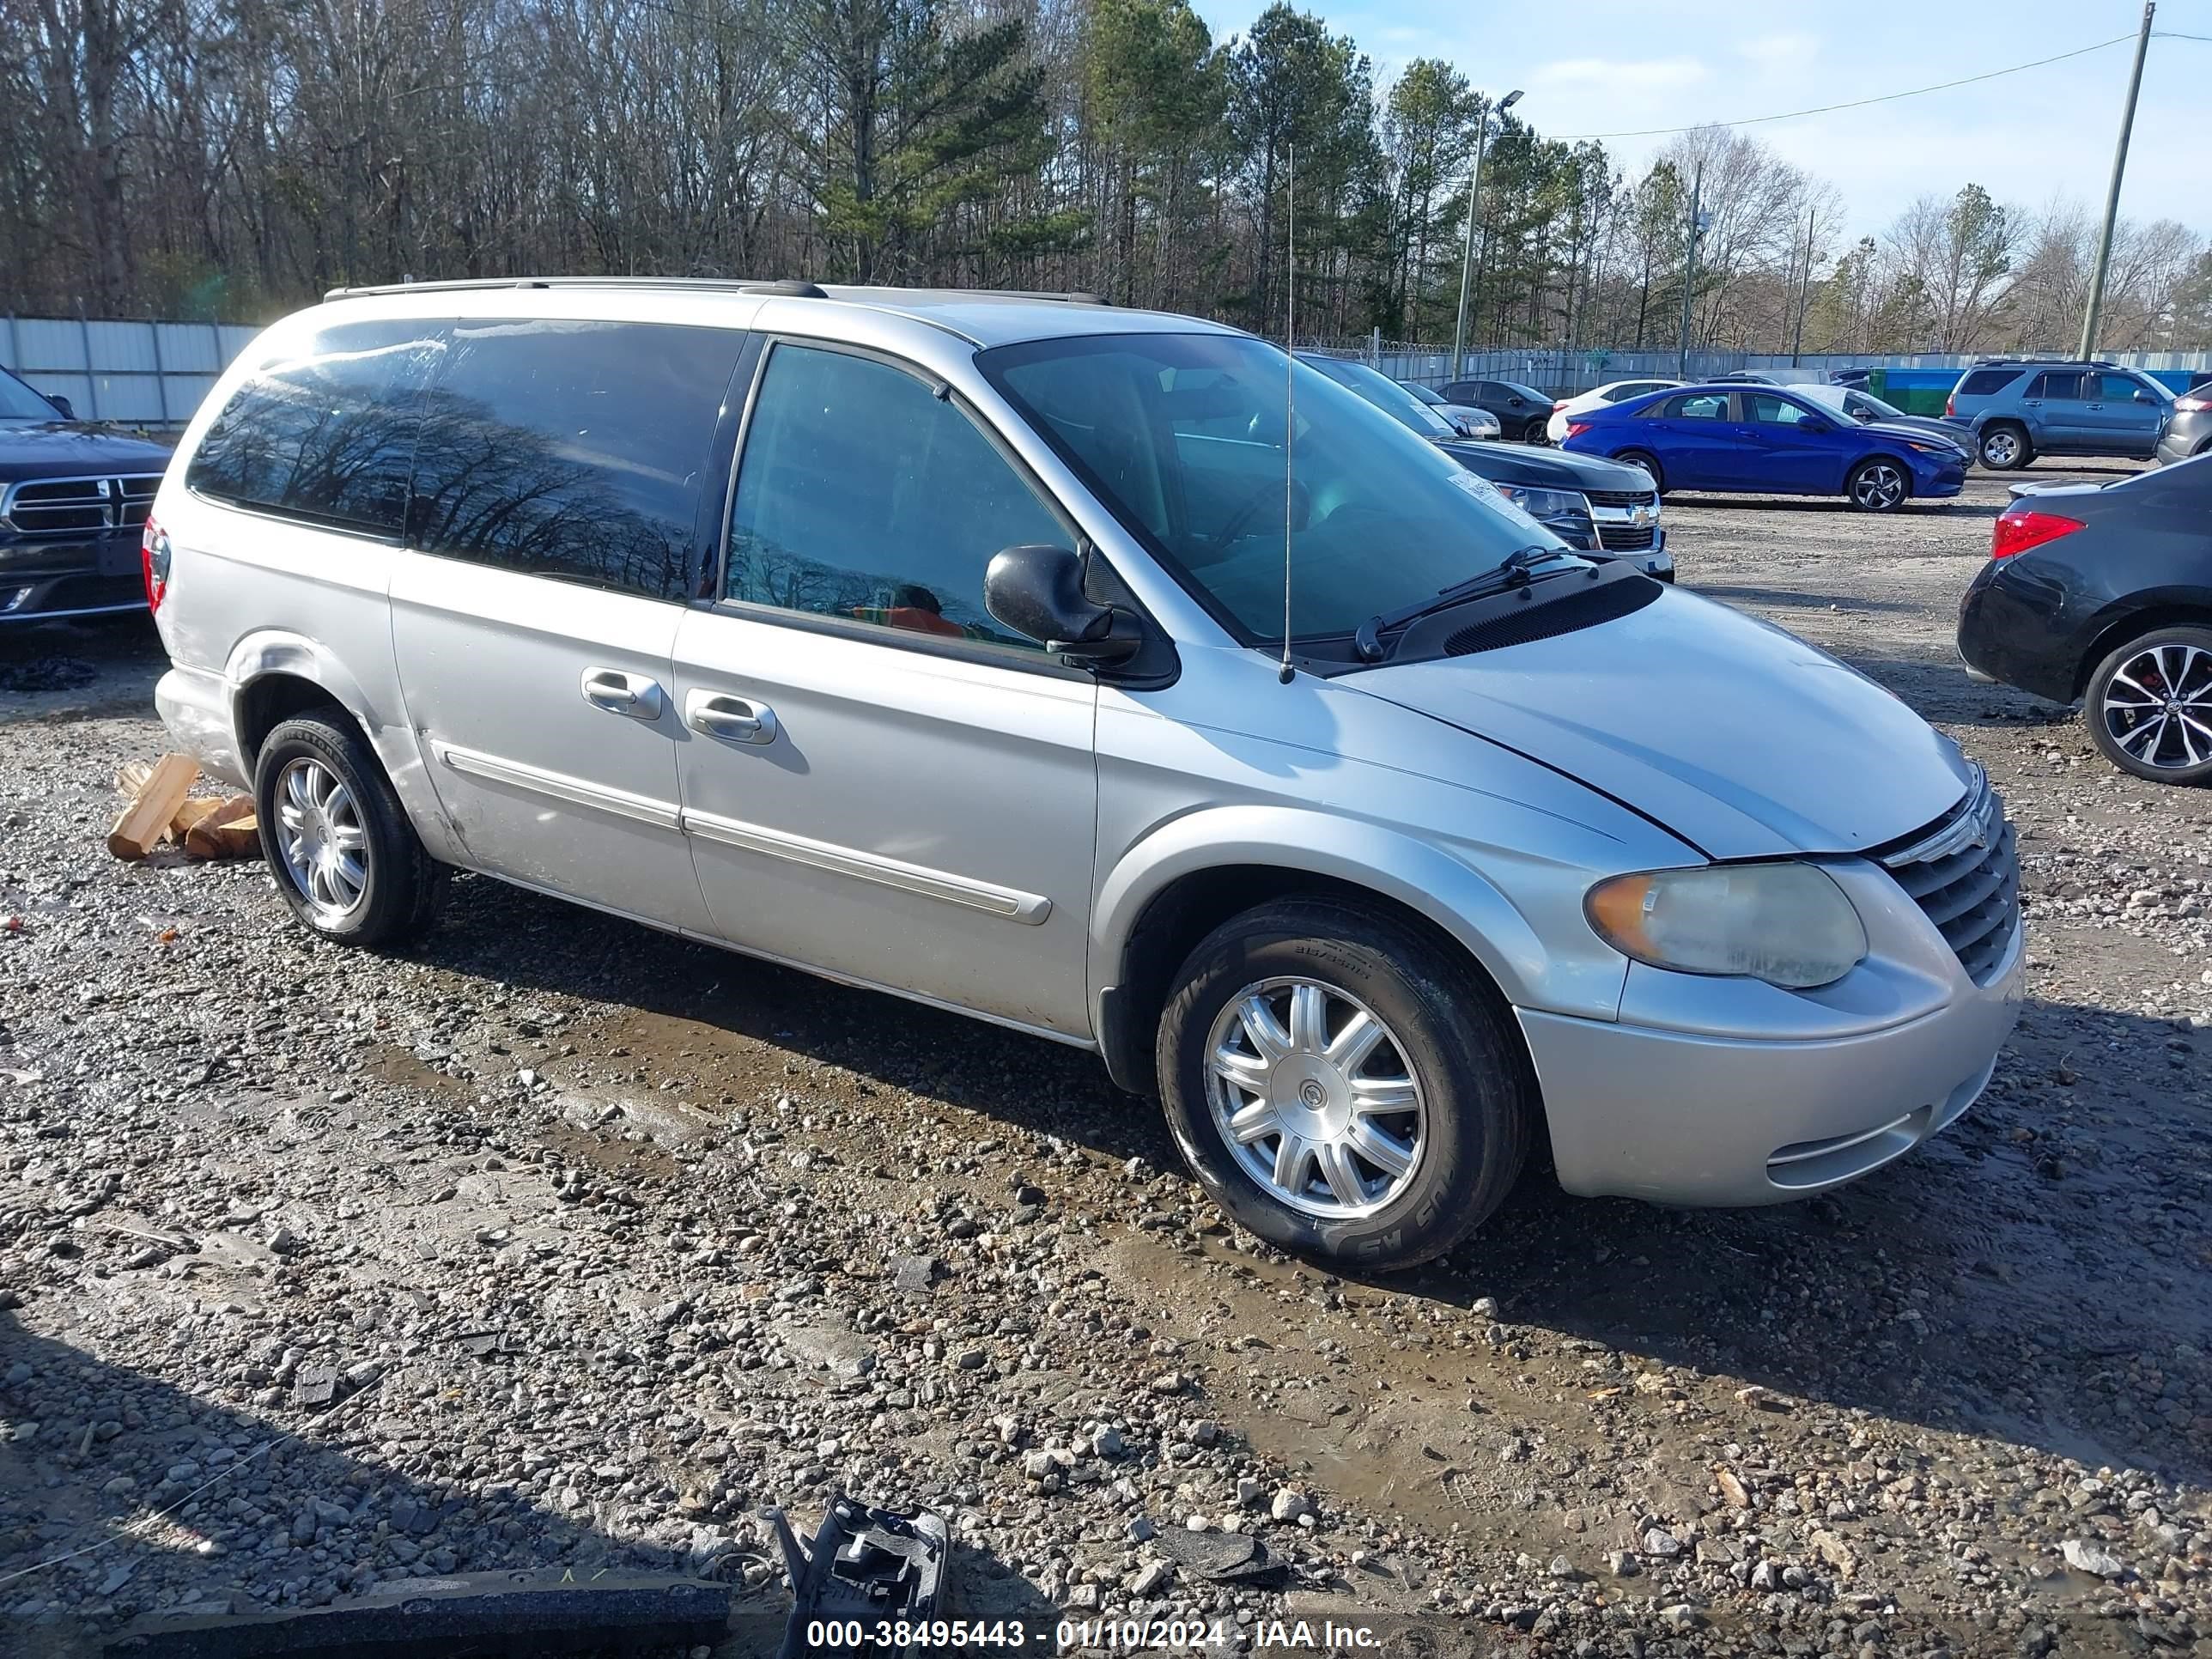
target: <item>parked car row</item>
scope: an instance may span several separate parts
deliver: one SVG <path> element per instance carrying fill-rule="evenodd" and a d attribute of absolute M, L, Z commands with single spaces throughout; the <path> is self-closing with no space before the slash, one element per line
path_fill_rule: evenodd
<path fill-rule="evenodd" d="M 1594 458 L 1550 454 L 1505 443 L 1461 441 L 1433 408 L 1373 368 L 1356 362 L 1302 351 L 1299 360 L 1391 415 L 1394 419 L 1437 445 L 1463 468 L 1494 485 L 1502 497 L 1575 550 L 1624 558 L 1660 580 L 1674 580 L 1675 566 L 1666 550 L 1659 496 L 1649 473 Z"/>

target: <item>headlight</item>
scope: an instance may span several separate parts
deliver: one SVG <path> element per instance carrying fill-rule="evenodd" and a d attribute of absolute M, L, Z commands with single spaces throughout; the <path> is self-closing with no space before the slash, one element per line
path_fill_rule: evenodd
<path fill-rule="evenodd" d="M 1952 459 L 1964 459 L 1963 452 L 1950 445 L 1934 442 L 1925 442 L 1907 440 L 1907 447 L 1923 453 Z"/>
<path fill-rule="evenodd" d="M 1715 866 L 1620 876 L 1597 884 L 1586 894 L 1584 911 L 1594 929 L 1615 948 L 1634 959 L 1662 969 L 1701 975 L 1750 976 L 1787 988 L 1811 988 L 1838 980 L 1866 957 L 1868 945 L 1863 926 L 1847 896 L 1826 873 L 1808 863 L 1775 863 Z"/>
<path fill-rule="evenodd" d="M 1536 519 L 1544 520 L 1564 517 L 1587 518 L 1590 515 L 1587 499 L 1579 492 L 1536 488 L 1510 483 L 1499 483 L 1496 486 L 1502 495 Z"/>

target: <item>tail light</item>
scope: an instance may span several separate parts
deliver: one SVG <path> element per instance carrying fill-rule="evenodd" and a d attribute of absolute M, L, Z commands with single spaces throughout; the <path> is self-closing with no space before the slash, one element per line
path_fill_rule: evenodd
<path fill-rule="evenodd" d="M 1993 523 L 1992 559 L 2006 558 L 2083 529 L 2082 522 L 2057 514 L 2035 511 L 2017 504 L 2003 512 Z"/>
<path fill-rule="evenodd" d="M 1553 408 L 1555 412 L 1565 410 L 1571 400 L 1567 398 L 1560 398 L 1554 401 Z"/>
<path fill-rule="evenodd" d="M 1945 418 L 1954 418 L 1956 414 L 1955 406 L 1955 393 L 1947 395 L 1945 409 Z"/>
<path fill-rule="evenodd" d="M 2176 398 L 2174 407 L 2179 410 L 2191 412 L 2203 412 L 2212 409 L 2212 393 L 2193 392 Z"/>
<path fill-rule="evenodd" d="M 1592 422 L 1570 422 L 1567 429 L 1567 436 L 1571 439 L 1590 429 Z"/>
<path fill-rule="evenodd" d="M 142 567 L 145 591 L 149 610 L 158 611 L 165 596 L 170 568 L 172 551 L 169 538 L 150 514 L 145 524 L 142 538 Z"/>

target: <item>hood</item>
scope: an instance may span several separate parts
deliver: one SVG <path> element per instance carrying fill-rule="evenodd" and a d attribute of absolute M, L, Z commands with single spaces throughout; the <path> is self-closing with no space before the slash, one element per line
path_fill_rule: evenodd
<path fill-rule="evenodd" d="M 94 423 L 56 421 L 40 423 L 0 422 L 0 482 L 104 473 L 160 473 L 167 469 L 173 448 Z"/>
<path fill-rule="evenodd" d="M 1730 608 L 1670 586 L 1656 600 L 1628 616 L 1565 635 L 1456 657 L 1380 667 L 1347 677 L 1343 683 L 1532 757 L 1639 811 L 1716 859 L 1863 851 L 1929 824 L 1958 802 L 1971 779 L 1968 765 L 1955 745 L 1872 680 L 1791 635 Z"/>
<path fill-rule="evenodd" d="M 1556 449 L 1533 449 L 1529 446 L 1481 441 L 1440 442 L 1439 447 L 1469 470 L 1492 482 L 1547 488 L 1621 492 L 1651 489 L 1651 480 L 1644 471 L 1601 457 Z"/>
<path fill-rule="evenodd" d="M 1964 433 L 1945 428 L 1944 423 L 1936 421 L 1915 418 L 1909 421 L 1883 420 L 1856 426 L 1856 429 L 1863 434 L 1888 436 L 1904 441 L 1927 441 L 1932 438 L 1938 439 L 1966 453 L 1969 443 Z M 1845 421 L 1846 428 L 1854 423 Z"/>

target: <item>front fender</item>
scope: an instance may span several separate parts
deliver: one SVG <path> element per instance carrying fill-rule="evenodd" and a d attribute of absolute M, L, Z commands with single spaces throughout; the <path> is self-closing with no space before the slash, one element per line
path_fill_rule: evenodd
<path fill-rule="evenodd" d="M 1548 949 L 1522 911 L 1479 872 L 1434 843 L 1374 823 L 1283 805 L 1247 803 L 1205 809 L 1165 822 L 1133 844 L 1104 876 L 1093 908 L 1092 946 L 1097 976 L 1106 984 L 1119 977 L 1135 927 L 1149 903 L 1177 879 L 1210 869 L 1242 866 L 1275 867 L 1339 880 L 1382 894 L 1430 920 L 1459 942 L 1481 963 L 1513 1005 L 1544 1006 L 1603 1019 L 1617 1018 L 1626 963 L 1614 953 L 1599 949 L 1579 959 Z"/>

